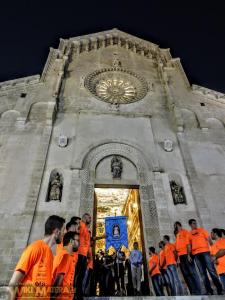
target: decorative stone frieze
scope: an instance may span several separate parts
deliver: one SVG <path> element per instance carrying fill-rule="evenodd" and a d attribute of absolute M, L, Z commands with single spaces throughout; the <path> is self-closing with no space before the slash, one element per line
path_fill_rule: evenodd
<path fill-rule="evenodd" d="M 223 93 L 218 92 L 201 86 L 196 85 L 192 85 L 192 89 L 193 93 L 203 95 L 208 99 L 211 99 L 217 102 L 225 104 L 225 94 Z"/>
<path fill-rule="evenodd" d="M 0 95 L 2 91 L 3 92 L 10 90 L 17 89 L 22 89 L 32 85 L 38 84 L 40 80 L 40 75 L 33 75 L 35 76 L 30 76 L 17 79 L 13 80 L 11 80 L 0 83 Z"/>

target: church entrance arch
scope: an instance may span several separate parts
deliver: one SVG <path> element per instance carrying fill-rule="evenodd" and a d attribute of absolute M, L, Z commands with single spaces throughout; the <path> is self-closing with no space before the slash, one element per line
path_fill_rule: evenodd
<path fill-rule="evenodd" d="M 128 188 L 127 182 L 123 177 L 123 172 L 120 179 L 107 179 L 105 184 L 103 176 L 99 179 L 97 169 L 100 164 L 111 157 L 116 156 L 120 157 L 123 161 L 127 160 L 133 165 L 136 171 L 136 175 L 133 179 L 131 188 L 134 187 L 138 190 L 141 220 L 143 245 L 142 250 L 145 258 L 147 255 L 149 246 L 158 244 L 160 234 L 158 218 L 153 188 L 153 176 L 151 164 L 147 160 L 141 151 L 141 150 L 136 147 L 126 144 L 118 143 L 109 143 L 98 146 L 88 152 L 88 153 L 83 160 L 82 169 L 80 172 L 81 180 L 80 212 L 80 216 L 87 212 L 93 217 L 93 224 L 96 224 L 96 211 L 95 207 L 96 201 L 95 188 L 98 187 L 116 188 L 117 187 Z M 148 279 L 147 266 L 145 268 L 145 278 Z M 96 228 L 92 228 L 94 234 Z"/>

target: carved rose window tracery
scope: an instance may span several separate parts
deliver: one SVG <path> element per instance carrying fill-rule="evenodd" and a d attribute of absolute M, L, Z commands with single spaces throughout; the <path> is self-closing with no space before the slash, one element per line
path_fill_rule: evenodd
<path fill-rule="evenodd" d="M 121 68 L 113 67 L 115 68 L 102 69 L 94 72 L 88 75 L 85 79 L 85 86 L 97 99 L 113 104 L 126 104 L 130 103 L 135 102 L 144 98 L 147 93 L 148 89 L 147 82 L 142 78 L 138 75 L 133 72 Z"/>

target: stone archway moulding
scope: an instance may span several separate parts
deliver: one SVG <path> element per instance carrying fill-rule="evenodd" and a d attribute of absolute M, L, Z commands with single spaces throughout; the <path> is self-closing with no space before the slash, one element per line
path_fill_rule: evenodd
<path fill-rule="evenodd" d="M 133 163 L 137 170 L 138 178 L 137 185 L 139 185 L 140 191 L 140 199 L 142 216 L 143 228 L 146 252 L 149 245 L 156 244 L 159 237 L 159 224 L 153 188 L 153 177 L 152 168 L 149 164 L 141 151 L 133 146 L 126 144 L 112 142 L 112 143 L 103 144 L 96 147 L 88 152 L 83 161 L 83 167 L 80 171 L 81 185 L 80 208 L 80 215 L 88 211 L 93 216 L 94 202 L 95 172 L 97 164 L 106 157 L 113 155 L 119 155 L 127 159 Z"/>

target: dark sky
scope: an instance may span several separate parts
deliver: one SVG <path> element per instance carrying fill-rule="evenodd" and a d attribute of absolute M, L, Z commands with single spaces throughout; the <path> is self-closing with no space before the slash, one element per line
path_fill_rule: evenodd
<path fill-rule="evenodd" d="M 46 0 L 13 0 L 0 4 L 0 82 L 3 81 L 41 73 L 49 51 L 49 47 L 58 47 L 59 38 L 68 38 L 110 29 L 117 28 L 128 33 L 150 41 L 157 44 L 162 48 L 170 48 L 173 57 L 180 57 L 185 71 L 191 83 L 198 84 L 225 93 L 225 0 L 206 1 L 198 0 L 193 1 L 153 0 L 104 0 L 72 0 L 56 1 Z"/>

